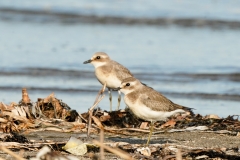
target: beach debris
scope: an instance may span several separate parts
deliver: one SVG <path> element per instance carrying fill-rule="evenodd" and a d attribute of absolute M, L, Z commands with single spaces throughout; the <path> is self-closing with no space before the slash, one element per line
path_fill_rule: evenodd
<path fill-rule="evenodd" d="M 31 158 L 31 160 L 37 160 L 46 159 L 46 154 L 50 153 L 51 151 L 51 149 L 49 147 L 45 146 L 44 147 L 40 149 L 35 158 Z"/>
<path fill-rule="evenodd" d="M 45 98 L 39 98 L 36 103 L 33 103 L 30 98 L 26 88 L 22 88 L 22 100 L 18 103 L 12 103 L 8 106 L 1 102 L 0 105 L 0 131 L 5 132 L 18 132 L 25 129 L 33 129 L 37 127 L 44 127 L 44 130 L 53 130 L 61 132 L 74 131 L 83 131 L 88 128 L 88 135 L 92 132 L 98 132 L 98 129 L 103 129 L 106 131 L 114 133 L 128 134 L 127 131 L 132 131 L 148 133 L 147 128 L 148 122 L 144 122 L 144 121 L 135 117 L 128 108 L 124 110 L 110 112 L 99 109 L 94 109 L 104 96 L 102 92 L 104 88 L 101 89 L 98 94 L 94 104 L 87 113 L 79 114 L 74 110 L 71 110 L 68 105 L 55 97 L 54 92 Z M 181 118 L 181 116 L 176 116 L 165 122 L 155 122 L 155 130 L 170 129 L 168 132 L 202 130 L 207 130 L 219 132 L 227 134 L 237 134 L 240 130 L 240 123 L 237 116 L 230 116 L 226 118 L 210 118 L 213 116 L 204 117 L 198 114 L 192 116 L 188 116 L 185 118 Z M 91 129 L 90 118 L 96 126 Z M 48 119 L 51 124 L 47 124 L 44 120 Z M 66 122 L 74 122 L 72 123 L 64 123 Z M 86 122 L 90 123 L 87 126 Z M 160 134 L 162 131 L 158 131 Z"/>
<path fill-rule="evenodd" d="M 176 160 L 182 160 L 183 158 L 182 159 L 182 154 L 181 149 L 178 149 L 177 153 L 176 151 Z"/>
<path fill-rule="evenodd" d="M 107 112 L 103 112 L 103 115 L 99 117 L 99 120 L 102 122 L 108 121 L 111 117 Z"/>
<path fill-rule="evenodd" d="M 103 159 L 107 159 L 107 152 L 110 152 L 124 159 L 175 159 L 179 160 L 184 159 L 208 159 L 218 158 L 227 159 L 238 159 L 240 156 L 240 146 L 235 146 L 228 148 L 224 146 L 209 148 L 189 147 L 187 143 L 197 143 L 194 141 L 182 141 L 183 144 L 177 144 L 170 140 L 158 139 L 163 133 L 174 134 L 178 132 L 201 133 L 209 133 L 220 134 L 220 136 L 229 136 L 237 138 L 240 132 L 240 126 L 239 115 L 234 115 L 223 118 L 211 115 L 203 116 L 199 114 L 193 115 L 186 115 L 186 117 L 178 116 L 172 116 L 169 120 L 156 122 L 154 126 L 156 130 L 153 134 L 157 143 L 151 144 L 146 148 L 142 145 L 143 136 L 149 133 L 148 126 L 149 123 L 135 117 L 128 108 L 112 112 L 104 111 L 96 107 L 98 103 L 102 100 L 104 96 L 103 92 L 99 92 L 95 102 L 88 112 L 80 114 L 73 110 L 65 103 L 61 100 L 55 97 L 54 92 L 45 98 L 38 98 L 37 102 L 32 102 L 26 88 L 22 89 L 22 97 L 19 103 L 14 102 L 8 105 L 0 101 L 0 132 L 4 132 L 0 136 L 1 148 L 5 153 L 12 154 L 10 148 L 14 151 L 26 150 L 33 151 L 42 151 L 35 157 L 30 158 L 52 159 L 57 158 L 66 159 L 67 156 L 74 155 L 78 157 L 90 157 Z M 45 139 L 39 140 L 28 139 L 25 135 L 32 132 L 35 133 L 44 131 L 60 133 L 72 132 L 70 133 L 86 133 L 100 135 L 100 141 L 92 141 L 93 135 L 85 144 L 86 138 L 80 139 L 71 137 L 68 142 L 66 140 L 62 141 Z M 104 142 L 104 130 L 109 135 L 117 135 L 113 141 L 108 142 Z M 12 155 L 20 157 L 24 154 Z M 48 149 L 43 146 L 48 146 Z M 130 136 L 135 138 L 128 138 Z"/>
<path fill-rule="evenodd" d="M 0 138 L 2 142 L 12 142 L 25 143 L 29 143 L 29 141 L 25 136 L 21 135 L 16 132 L 12 132 L 7 134 L 6 134 Z"/>
<path fill-rule="evenodd" d="M 238 132 L 236 136 L 240 137 L 240 132 Z"/>
<path fill-rule="evenodd" d="M 208 119 L 221 119 L 218 115 L 212 114 L 208 114 L 210 115 L 206 115 L 205 118 Z"/>
<path fill-rule="evenodd" d="M 171 133 L 173 132 L 177 132 L 192 131 L 198 131 L 196 130 L 201 131 L 205 131 L 209 129 L 207 126 L 195 126 L 191 127 L 188 127 L 184 129 L 171 129 L 167 131 Z"/>
<path fill-rule="evenodd" d="M 0 131 L 8 133 L 11 132 L 19 132 L 26 129 L 39 127 L 40 124 L 43 124 L 44 119 L 50 119 L 54 122 L 57 122 L 52 119 L 59 119 L 69 122 L 76 122 L 80 123 L 82 122 L 81 118 L 77 112 L 75 111 L 77 110 L 71 110 L 71 108 L 65 103 L 61 101 L 63 100 L 58 99 L 54 96 L 54 92 L 45 98 L 39 98 L 37 102 L 33 103 L 29 97 L 29 95 L 26 88 L 22 88 L 22 98 L 19 102 L 19 103 L 12 102 L 10 105 L 6 105 L 2 102 L 0 102 Z M 62 131 L 61 129 L 58 131 Z"/>
<path fill-rule="evenodd" d="M 100 141 L 93 140 L 93 142 L 94 144 L 100 146 L 98 147 L 102 147 L 106 150 L 112 153 L 113 153 L 118 156 L 124 159 L 129 160 L 134 160 L 134 158 L 126 152 L 117 148 L 112 148 L 104 144 L 99 142 Z"/>
<path fill-rule="evenodd" d="M 0 105 L 0 122 L 1 120 L 0 127 L 0 131 L 5 132 L 18 132 L 23 129 L 32 127 L 33 126 L 34 126 L 31 120 L 29 119 L 28 119 L 25 108 L 20 106 L 21 107 L 17 106 L 13 103 L 10 105 L 5 105 L 5 104 L 1 102 Z"/>
<path fill-rule="evenodd" d="M 175 126 L 176 122 L 176 121 L 172 119 L 166 122 L 167 123 L 162 124 L 160 128 L 173 127 Z"/>
<path fill-rule="evenodd" d="M 205 131 L 203 130 L 207 130 L 210 129 L 206 126 L 195 126 L 197 127 L 194 126 L 192 127 L 187 127 L 186 130 L 191 131 L 196 130 Z"/>
<path fill-rule="evenodd" d="M 149 148 L 150 147 L 144 147 L 136 149 L 136 151 L 145 156 L 151 156 L 151 152 Z"/>
<path fill-rule="evenodd" d="M 74 155 L 85 155 L 83 154 L 87 153 L 87 148 L 86 144 L 85 144 L 80 140 L 74 137 L 70 137 L 69 141 L 66 144 L 63 148 L 65 150 Z"/>
<path fill-rule="evenodd" d="M 147 129 L 148 122 L 142 122 L 139 128 L 142 129 Z"/>
<path fill-rule="evenodd" d="M 47 146 L 45 146 L 41 148 L 37 154 L 36 157 L 30 158 L 30 160 L 52 160 L 56 159 L 63 160 L 78 160 L 80 159 L 76 157 L 71 155 L 64 155 L 59 152 L 53 151 Z"/>
<path fill-rule="evenodd" d="M 87 132 L 87 136 L 90 137 L 91 128 L 92 124 L 92 118 L 94 109 L 98 104 L 104 97 L 104 95 L 105 97 L 104 92 L 106 88 L 106 82 L 101 89 L 99 91 L 94 102 L 92 107 L 89 109 L 88 114 L 88 125 Z M 94 120 L 96 120 L 97 126 L 98 124 L 101 129 L 104 127 L 100 124 L 102 123 L 99 121 L 98 121 L 95 117 Z"/>
<path fill-rule="evenodd" d="M 23 88 L 22 91 L 22 101 L 21 99 L 20 104 L 27 105 L 31 105 L 32 104 L 30 99 L 26 88 Z"/>
<path fill-rule="evenodd" d="M 0 145 L 0 150 L 1 150 L 14 158 L 18 160 L 27 160 L 23 158 L 19 155 L 13 152 L 4 146 L 2 145 Z"/>
<path fill-rule="evenodd" d="M 7 109 L 9 107 L 7 106 L 2 102 L 0 102 L 0 110 L 3 111 Z"/>
<path fill-rule="evenodd" d="M 210 157 L 206 155 L 203 155 L 195 157 L 196 160 L 207 159 Z"/>
<path fill-rule="evenodd" d="M 54 118 L 67 119 L 70 121 L 75 121 L 78 117 L 79 116 L 76 110 L 71 110 L 71 108 L 65 103 L 61 100 L 56 98 L 54 94 L 55 93 L 51 93 L 50 95 L 45 98 L 38 98 L 37 105 L 38 114 L 40 117 L 43 116 L 49 118 Z"/>
<path fill-rule="evenodd" d="M 92 117 L 92 118 L 94 122 L 100 129 L 104 129 L 104 128 L 101 122 L 97 117 L 93 116 Z"/>

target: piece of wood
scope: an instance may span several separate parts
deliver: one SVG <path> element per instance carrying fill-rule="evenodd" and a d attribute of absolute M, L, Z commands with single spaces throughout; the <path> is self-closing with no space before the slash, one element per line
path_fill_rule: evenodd
<path fill-rule="evenodd" d="M 0 146 L 0 150 L 1 150 L 6 153 L 7 153 L 13 157 L 18 160 L 27 160 L 23 158 L 16 154 L 10 150 L 3 146 Z"/>
<path fill-rule="evenodd" d="M 93 144 L 94 143 L 99 146 L 102 147 L 112 153 L 124 159 L 129 160 L 134 160 L 134 158 L 126 152 L 121 150 L 117 148 L 112 148 L 103 144 L 103 143 L 98 142 L 100 141 L 93 140 Z"/>

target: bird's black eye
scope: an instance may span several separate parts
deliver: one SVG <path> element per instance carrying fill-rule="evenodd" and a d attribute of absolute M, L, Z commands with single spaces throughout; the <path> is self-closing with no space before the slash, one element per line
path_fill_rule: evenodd
<path fill-rule="evenodd" d="M 100 59 L 100 56 L 95 57 L 98 59 Z"/>
<path fill-rule="evenodd" d="M 126 86 L 130 86 L 130 83 L 127 83 Z"/>

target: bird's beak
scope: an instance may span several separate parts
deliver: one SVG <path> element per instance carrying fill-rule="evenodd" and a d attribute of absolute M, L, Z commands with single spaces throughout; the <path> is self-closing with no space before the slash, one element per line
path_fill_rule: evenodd
<path fill-rule="evenodd" d="M 122 87 L 118 87 L 117 90 L 120 90 L 121 88 Z"/>
<path fill-rule="evenodd" d="M 91 63 L 93 61 L 90 59 L 88 60 L 83 62 L 83 64 Z"/>

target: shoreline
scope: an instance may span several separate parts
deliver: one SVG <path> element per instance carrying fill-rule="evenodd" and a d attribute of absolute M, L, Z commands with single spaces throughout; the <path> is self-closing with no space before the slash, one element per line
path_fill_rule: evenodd
<path fill-rule="evenodd" d="M 110 24 L 117 25 L 115 24 L 128 25 L 152 25 L 163 26 L 176 25 L 182 27 L 206 27 L 214 29 L 223 29 L 225 28 L 236 29 L 240 28 L 240 21 L 232 20 L 228 20 L 197 18 L 166 18 L 162 17 L 154 18 L 140 18 L 128 17 L 110 16 L 88 15 L 84 14 L 68 13 L 59 12 L 47 10 L 34 10 L 24 9 L 26 10 L 21 9 L 5 8 L 0 8 L 0 13 L 3 13 L 0 17 L 3 20 L 11 21 L 10 20 L 16 21 L 15 15 L 19 16 L 18 20 L 24 19 L 24 21 L 30 21 L 46 23 L 58 22 L 68 24 L 82 23 L 101 24 Z M 38 18 L 36 21 L 36 16 Z"/>

